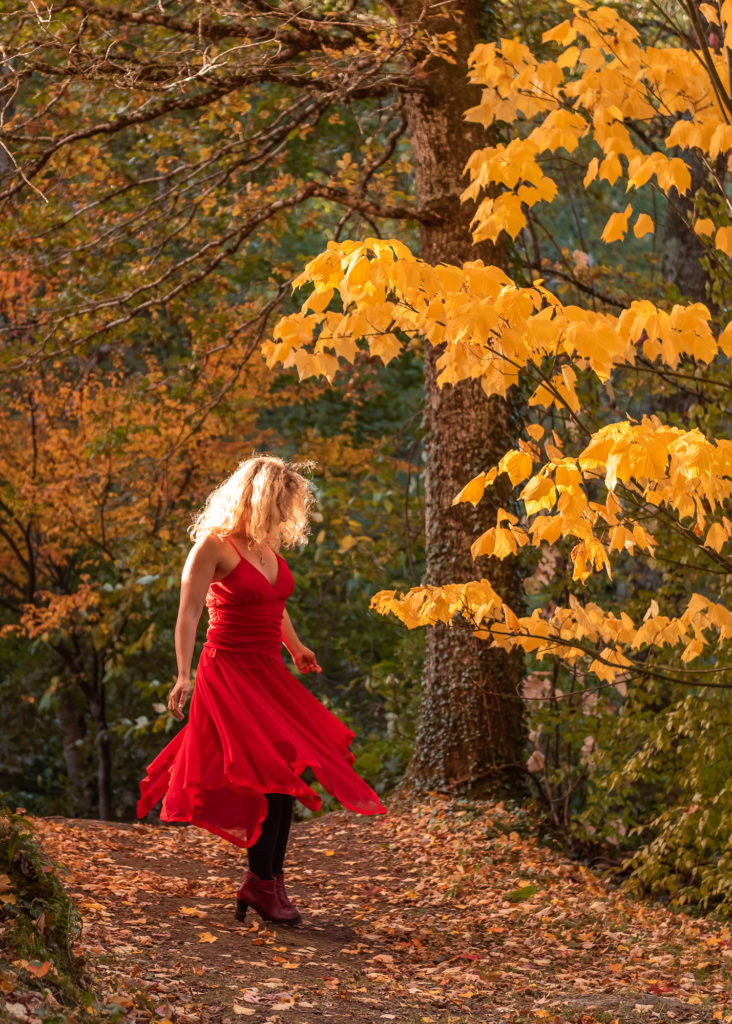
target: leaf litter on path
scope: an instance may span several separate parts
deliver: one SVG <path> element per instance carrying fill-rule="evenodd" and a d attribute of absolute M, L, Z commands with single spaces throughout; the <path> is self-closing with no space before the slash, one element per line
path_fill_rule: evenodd
<path fill-rule="evenodd" d="M 259 1024 L 374 1023 L 392 1019 L 405 1024 L 530 1024 L 587 1024 L 642 1021 L 665 1024 L 732 1023 L 732 931 L 728 926 L 639 901 L 525 833 L 525 817 L 500 805 L 476 804 L 432 794 L 426 803 L 373 818 L 342 811 L 293 825 L 286 867 L 287 889 L 304 918 L 298 927 L 267 924 L 250 910 L 243 924 L 233 918 L 235 892 L 246 871 L 246 853 L 202 830 L 185 826 L 110 823 L 52 818 L 33 819 L 49 853 L 68 867 L 67 885 L 85 920 L 79 948 L 100 978 L 109 1002 L 121 1007 L 124 1024 L 157 1019 L 179 1024 L 232 1024 L 247 1017 Z"/>

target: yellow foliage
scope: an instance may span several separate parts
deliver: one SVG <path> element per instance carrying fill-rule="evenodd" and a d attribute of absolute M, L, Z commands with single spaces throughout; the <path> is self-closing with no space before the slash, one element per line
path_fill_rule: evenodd
<path fill-rule="evenodd" d="M 414 588 L 405 595 L 396 595 L 394 591 L 381 591 L 372 598 L 371 607 L 382 614 L 394 613 L 408 628 L 435 625 L 438 621 L 452 627 L 456 613 L 470 622 L 476 635 L 495 646 L 507 648 L 516 647 L 539 656 L 555 655 L 571 663 L 592 650 L 596 652 L 589 669 L 606 682 L 614 681 L 618 674 L 638 666 L 635 652 L 656 646 L 683 644 L 682 662 L 687 663 L 718 643 L 732 638 L 732 610 L 699 594 L 693 594 L 682 614 L 675 618 L 659 615 L 654 601 L 641 623 L 636 623 L 624 612 L 616 615 L 591 602 L 583 605 L 572 596 L 568 607 L 556 607 L 549 613 L 537 609 L 528 616 L 520 616 L 502 602 L 486 579 L 441 587 L 423 586 Z M 717 634 L 706 638 L 702 631 L 705 627 Z"/>
<path fill-rule="evenodd" d="M 521 192 L 527 183 L 535 185 L 546 178 L 537 161 L 541 153 L 563 149 L 574 154 L 579 139 L 589 134 L 602 155 L 589 157 L 584 185 L 599 177 L 613 183 L 625 173 L 629 188 L 641 188 L 654 177 L 661 191 L 686 193 L 692 184 L 689 168 L 682 158 L 640 148 L 625 125 L 629 121 L 651 121 L 660 109 L 667 113 L 694 111 L 697 116 L 691 121 L 677 119 L 666 139 L 667 148 L 695 146 L 712 159 L 732 148 L 732 131 L 703 62 L 688 48 L 643 46 L 634 27 L 609 7 L 577 3 L 572 17 L 544 33 L 543 40 L 557 44 L 559 51 L 555 61 L 540 61 L 524 46 L 507 39 L 475 48 L 470 59 L 471 79 L 483 87 L 480 104 L 467 112 L 467 118 L 487 126 L 497 119 L 515 125 L 523 118 L 532 125 L 524 137 L 477 151 L 466 164 L 472 181 L 465 194 L 477 199 L 480 191 L 499 184 L 511 191 L 482 202 L 475 216 L 475 239 L 496 238 L 502 229 L 514 235 L 520 222 L 516 206 L 503 198 L 511 193 L 532 205 L 532 190 Z M 608 243 L 625 235 L 629 211 L 611 214 L 602 237 Z M 635 225 L 636 238 L 652 231 L 651 220 L 644 214 Z M 720 56 L 717 70 L 726 81 L 726 69 Z M 717 245 L 727 244 L 724 230 Z"/>
<path fill-rule="evenodd" d="M 688 359 L 696 371 L 732 356 L 732 323 L 715 328 L 709 307 L 699 302 L 665 308 L 640 298 L 616 314 L 564 303 L 540 281 L 520 287 L 501 270 L 479 261 L 429 266 L 394 239 L 334 242 L 308 265 L 297 283 L 313 285 L 311 298 L 278 325 L 266 359 L 328 376 L 335 370 L 321 361 L 328 352 L 350 362 L 364 347 L 385 363 L 397 356 L 405 340 L 417 337 L 441 349 L 437 365 L 440 386 L 477 378 L 486 394 L 503 396 L 521 379 L 532 381 L 528 406 L 561 415 L 576 428 L 576 454 L 564 454 L 558 436 L 537 422 L 526 426 L 528 438 L 468 482 L 452 501 L 477 503 L 503 472 L 519 491 L 520 517 L 498 510 L 495 524 L 472 542 L 472 557 L 507 558 L 522 548 L 571 538 L 571 578 L 581 583 L 600 571 L 610 576 L 615 558 L 656 555 L 659 518 L 672 522 L 714 563 L 728 566 L 732 524 L 724 514 L 732 497 L 732 441 L 705 437 L 700 430 L 666 425 L 655 415 L 609 423 L 592 431 L 584 421 L 579 381 L 593 377 L 606 386 L 616 371 L 633 368 L 675 371 Z M 685 47 L 648 47 L 617 10 L 581 0 L 572 0 L 572 16 L 543 35 L 557 50 L 556 60 L 539 60 L 526 45 L 508 38 L 476 47 L 470 57 L 471 79 L 482 87 L 481 101 L 465 114 L 468 120 L 487 126 L 497 120 L 512 124 L 512 139 L 476 150 L 465 165 L 470 180 L 462 199 L 474 201 L 473 238 L 496 241 L 504 230 L 514 239 L 524 229 L 529 208 L 555 199 L 558 187 L 542 168 L 543 155 L 564 151 L 586 161 L 585 187 L 597 179 L 625 182 L 627 192 L 650 186 L 672 196 L 689 192 L 690 168 L 677 151 L 692 148 L 707 162 L 732 149 L 732 131 L 702 59 Z M 602 682 L 624 686 L 618 676 L 642 664 L 633 660 L 643 647 L 680 645 L 679 670 L 732 636 L 732 614 L 703 595 L 693 594 L 683 614 L 669 618 L 652 605 L 641 624 L 571 597 L 568 607 L 515 615 L 484 580 L 376 594 L 371 605 L 382 614 L 393 613 L 410 628 L 451 621 L 458 612 L 468 618 L 478 636 L 495 645 L 573 661 L 583 657 Z M 608 244 L 625 237 L 631 224 L 636 239 L 655 233 L 653 218 L 626 205 L 609 216 L 601 237 Z M 667 150 L 650 152 L 628 128 L 629 123 L 657 122 L 660 111 L 675 118 L 665 141 Z M 695 219 L 694 230 L 720 256 L 732 256 L 732 228 L 702 216 Z M 718 75 L 726 81 L 724 58 L 712 56 Z M 326 311 L 332 296 L 338 296 L 343 312 Z"/>

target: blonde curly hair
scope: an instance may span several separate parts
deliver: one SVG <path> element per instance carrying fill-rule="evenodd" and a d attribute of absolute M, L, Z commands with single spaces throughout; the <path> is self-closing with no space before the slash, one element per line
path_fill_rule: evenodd
<path fill-rule="evenodd" d="M 315 464 L 311 462 L 291 464 L 276 456 L 263 454 L 255 455 L 239 464 L 236 470 L 210 494 L 202 510 L 197 516 L 188 531 L 194 542 L 210 534 L 222 537 L 234 534 L 243 538 L 249 546 L 265 541 L 278 548 L 283 544 L 288 547 L 305 542 L 308 536 L 310 514 L 314 499 L 308 482 L 299 472 L 311 470 Z"/>

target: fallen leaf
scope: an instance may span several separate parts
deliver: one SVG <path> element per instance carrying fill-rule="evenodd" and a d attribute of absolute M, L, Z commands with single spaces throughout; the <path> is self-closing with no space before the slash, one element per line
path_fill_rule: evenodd
<path fill-rule="evenodd" d="M 34 976 L 39 978 L 45 976 L 48 972 L 51 966 L 51 962 L 47 960 L 42 963 L 35 961 L 30 962 L 24 965 L 26 971 Z"/>
<path fill-rule="evenodd" d="M 199 942 L 212 943 L 218 941 L 217 937 L 210 932 L 206 931 L 199 935 Z"/>
<path fill-rule="evenodd" d="M 538 891 L 538 887 L 534 884 L 530 884 L 507 894 L 505 898 L 510 902 L 515 903 L 528 899 Z"/>

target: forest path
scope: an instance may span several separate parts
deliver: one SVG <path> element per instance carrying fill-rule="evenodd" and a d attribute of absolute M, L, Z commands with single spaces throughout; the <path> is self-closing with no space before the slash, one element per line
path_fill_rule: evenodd
<path fill-rule="evenodd" d="M 636 900 L 532 838 L 526 818 L 496 806 L 471 806 L 434 795 L 426 804 L 369 818 L 342 811 L 293 825 L 286 867 L 288 890 L 303 915 L 296 927 L 268 925 L 250 910 L 244 924 L 233 917 L 234 894 L 246 870 L 246 853 L 200 829 L 185 826 L 107 823 L 59 818 L 33 818 L 47 851 L 69 869 L 62 879 L 83 915 L 82 951 L 101 980 L 107 1001 L 120 1006 L 122 1021 L 182 1024 L 313 1024 L 330 1020 L 336 1024 L 444 1024 L 646 1022 L 684 1024 L 732 1020 L 732 934 L 730 928 Z"/>

